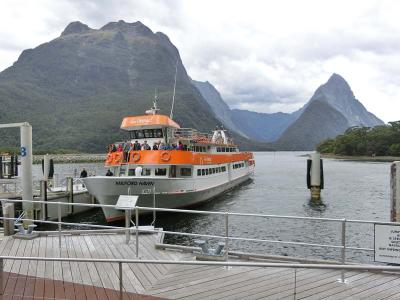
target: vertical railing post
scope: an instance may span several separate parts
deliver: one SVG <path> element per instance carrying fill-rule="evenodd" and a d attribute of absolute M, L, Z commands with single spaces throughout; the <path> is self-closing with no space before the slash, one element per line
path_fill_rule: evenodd
<path fill-rule="evenodd" d="M 293 296 L 294 300 L 296 300 L 297 296 L 297 268 L 294 268 L 294 292 Z"/>
<path fill-rule="evenodd" d="M 122 270 L 122 262 L 120 262 L 118 263 L 119 267 L 119 285 L 120 295 L 120 299 L 123 299 L 123 280 L 122 275 L 123 277 Z"/>
<path fill-rule="evenodd" d="M 341 263 L 344 264 L 346 263 L 346 219 L 343 219 L 341 223 L 341 242 L 342 246 L 341 251 Z M 343 270 L 341 270 L 341 276 L 340 281 L 341 283 L 345 283 L 345 271 Z"/>
<path fill-rule="evenodd" d="M 135 209 L 135 215 L 136 231 L 136 256 L 138 259 L 139 255 L 139 211 L 137 207 Z"/>
<path fill-rule="evenodd" d="M 0 295 L 3 295 L 3 281 L 4 273 L 3 275 L 4 267 L 3 259 L 1 257 L 0 262 Z"/>
<path fill-rule="evenodd" d="M 155 189 L 155 185 L 153 188 L 153 220 L 152 224 L 155 228 L 156 216 L 156 209 L 155 211 L 156 203 Z"/>
<path fill-rule="evenodd" d="M 226 254 L 225 260 L 228 261 L 228 254 L 229 248 L 228 244 L 229 238 L 229 213 L 227 212 L 225 212 L 225 256 Z"/>
<path fill-rule="evenodd" d="M 61 248 L 61 233 L 62 223 L 61 225 L 62 218 L 61 211 L 61 207 L 60 203 L 57 204 L 58 216 L 58 234 L 59 244 L 59 248 Z"/>
<path fill-rule="evenodd" d="M 126 231 L 125 229 L 126 240 L 126 244 L 129 244 L 130 238 L 130 209 L 125 209 L 125 223 Z"/>

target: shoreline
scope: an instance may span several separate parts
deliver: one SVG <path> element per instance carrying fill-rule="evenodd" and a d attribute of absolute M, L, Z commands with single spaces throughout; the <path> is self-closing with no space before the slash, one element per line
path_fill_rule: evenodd
<path fill-rule="evenodd" d="M 400 161 L 400 157 L 388 156 L 377 156 L 373 157 L 371 156 L 347 156 L 332 154 L 325 154 L 321 153 L 321 157 L 324 158 L 328 158 L 341 160 L 356 161 L 361 161 L 380 162 L 387 162 Z"/>
<path fill-rule="evenodd" d="M 54 162 L 55 163 L 63 164 L 64 163 L 95 163 L 104 162 L 106 158 L 107 154 L 95 154 L 85 153 L 81 153 L 79 154 L 49 154 L 49 156 Z M 41 160 L 43 159 L 44 155 L 33 155 L 33 164 L 41 164 Z"/>

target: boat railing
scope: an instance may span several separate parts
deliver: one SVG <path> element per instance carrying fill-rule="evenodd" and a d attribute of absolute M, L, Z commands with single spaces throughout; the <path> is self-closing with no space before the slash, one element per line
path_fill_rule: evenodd
<path fill-rule="evenodd" d="M 228 212 L 176 209 L 149 207 L 136 207 L 133 209 L 125 210 L 125 227 L 106 225 L 101 225 L 84 223 L 62 222 L 61 206 L 80 206 L 96 208 L 105 208 L 118 209 L 116 205 L 57 202 L 52 202 L 37 200 L 22 200 L 0 199 L 2 202 L 15 203 L 21 203 L 43 205 L 53 205 L 58 207 L 58 216 L 57 221 L 32 219 L 24 218 L 19 221 L 40 223 L 58 225 L 59 244 L 61 248 L 62 225 L 69 226 L 99 229 L 107 229 L 125 232 L 127 244 L 134 232 L 138 241 L 140 232 L 145 233 L 160 233 L 183 237 L 224 240 L 226 253 L 234 255 L 243 252 L 230 251 L 231 242 L 254 242 L 270 244 L 278 244 L 286 246 L 295 246 L 331 249 L 335 249 L 340 251 L 340 255 L 336 262 L 344 264 L 348 261 L 346 258 L 348 251 L 358 251 L 373 252 L 374 248 L 362 247 L 350 244 L 348 240 L 349 237 L 348 224 L 360 224 L 373 225 L 377 223 L 389 225 L 400 225 L 400 223 L 350 219 L 306 217 L 298 216 L 288 216 L 268 214 Z M 339 237 L 339 244 L 317 243 L 277 239 L 256 238 L 235 236 L 232 232 L 232 225 L 230 225 L 232 217 L 256 218 L 283 219 L 294 221 L 328 222 L 340 224 L 338 232 L 334 232 L 335 237 Z M 129 220 L 133 212 L 135 223 L 139 225 L 139 212 L 153 212 L 154 223 L 157 212 L 164 212 L 186 214 L 211 215 L 222 218 L 223 222 L 223 234 L 211 234 L 187 232 L 181 232 L 157 229 L 152 226 L 136 226 L 131 227 Z M 3 216 L 0 220 L 16 220 L 16 218 L 7 218 Z M 139 255 L 138 242 L 136 242 L 136 254 Z M 168 248 L 168 244 L 164 244 L 164 248 Z"/>

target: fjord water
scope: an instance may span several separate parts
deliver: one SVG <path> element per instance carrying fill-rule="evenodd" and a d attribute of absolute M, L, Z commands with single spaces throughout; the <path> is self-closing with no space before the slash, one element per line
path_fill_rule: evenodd
<path fill-rule="evenodd" d="M 306 186 L 306 152 L 255 152 L 256 169 L 253 179 L 206 204 L 200 206 L 195 209 L 206 210 L 255 213 L 277 215 L 385 221 L 389 221 L 389 175 L 390 163 L 345 161 L 333 159 L 324 159 L 325 188 L 322 192 L 322 202 L 318 204 L 311 204 L 309 191 Z M 239 237 L 336 245 L 340 245 L 341 231 L 341 224 L 337 222 L 328 222 L 251 217 L 229 216 L 229 236 Z M 157 214 L 156 226 L 167 230 L 218 235 L 225 235 L 225 221 L 223 216 L 188 214 L 177 213 L 173 214 Z M 245 241 L 230 241 L 230 248 L 239 251 L 313 258 L 336 259 L 340 258 L 340 249 L 301 246 Z M 373 248 L 373 225 L 347 223 L 347 246 Z M 94 171 L 98 174 L 105 172 L 102 164 L 66 164 L 56 166 L 56 173 L 72 173 L 74 169 L 80 170 L 84 165 L 89 172 Z M 105 223 L 101 210 L 72 217 L 80 222 Z M 347 260 L 369 262 L 373 261 L 373 252 L 359 251 L 347 251 Z M 194 239 L 167 235 L 167 242 L 177 242 L 192 246 Z M 152 218 L 143 218 L 148 224 Z"/>

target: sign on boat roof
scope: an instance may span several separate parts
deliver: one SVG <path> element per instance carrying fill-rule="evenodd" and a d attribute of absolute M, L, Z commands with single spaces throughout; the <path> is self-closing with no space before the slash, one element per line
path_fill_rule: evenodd
<path fill-rule="evenodd" d="M 124 118 L 121 125 L 121 129 L 127 130 L 131 130 L 147 128 L 155 128 L 166 127 L 181 128 L 178 124 L 168 117 L 164 115 L 153 114 L 155 115 L 128 116 Z"/>

